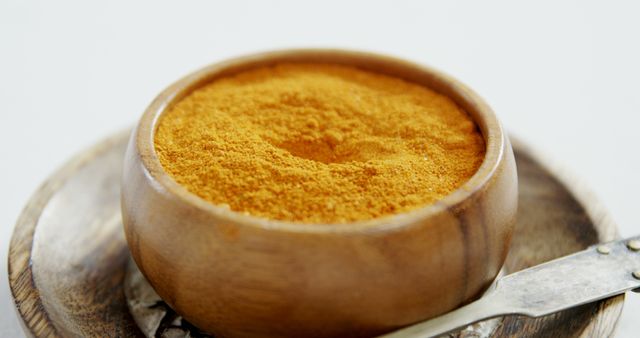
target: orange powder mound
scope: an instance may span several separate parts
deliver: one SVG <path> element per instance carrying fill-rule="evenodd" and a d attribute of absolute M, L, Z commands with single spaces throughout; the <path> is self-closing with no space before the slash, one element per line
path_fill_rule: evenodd
<path fill-rule="evenodd" d="M 232 210 L 270 219 L 307 223 L 344 223 L 371 219 L 404 212 L 430 204 L 457 189 L 476 172 L 484 158 L 485 143 L 473 120 L 449 98 L 422 86 L 396 78 L 344 66 L 325 64 L 291 63 L 259 68 L 215 80 L 189 94 L 163 114 L 155 135 L 155 148 L 162 165 L 174 180 L 205 200 Z"/>

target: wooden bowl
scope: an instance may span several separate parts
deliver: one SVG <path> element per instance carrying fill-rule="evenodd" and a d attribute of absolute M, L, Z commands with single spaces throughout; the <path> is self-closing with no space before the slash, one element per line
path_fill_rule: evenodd
<path fill-rule="evenodd" d="M 122 211 L 127 240 L 135 262 L 159 295 L 175 310 L 196 325 L 218 336 L 229 337 L 274 336 L 368 336 L 381 333 L 444 313 L 478 297 L 494 279 L 501 267 L 507 253 L 517 208 L 517 174 L 512 149 L 507 137 L 491 109 L 478 95 L 456 80 L 433 69 L 393 58 L 373 54 L 338 50 L 288 50 L 241 57 L 206 67 L 176 82 L 159 95 L 148 108 L 133 133 L 126 153 L 122 189 Z M 428 87 L 450 97 L 476 120 L 486 142 L 486 157 L 476 174 L 460 188 L 441 200 L 417 210 L 394 216 L 346 224 L 298 224 L 243 215 L 212 204 L 187 191 L 164 171 L 154 150 L 154 135 L 159 117 L 173 104 L 195 89 L 217 78 L 248 69 L 281 62 L 321 62 L 347 65 L 402 78 Z"/>

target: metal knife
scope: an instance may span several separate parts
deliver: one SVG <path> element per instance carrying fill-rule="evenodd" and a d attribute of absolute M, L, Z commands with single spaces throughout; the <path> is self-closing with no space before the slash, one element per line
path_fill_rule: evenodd
<path fill-rule="evenodd" d="M 626 239 L 597 245 L 580 252 L 553 260 L 500 278 L 493 289 L 476 301 L 438 317 L 394 331 L 380 337 L 389 338 L 418 338 L 435 337 L 461 329 L 478 321 L 506 315 L 522 315 L 530 317 L 540 317 L 583 304 L 603 299 L 640 288 L 640 235 Z"/>

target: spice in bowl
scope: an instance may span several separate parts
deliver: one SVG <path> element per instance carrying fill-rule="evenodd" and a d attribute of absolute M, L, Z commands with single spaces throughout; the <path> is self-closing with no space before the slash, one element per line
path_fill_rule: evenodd
<path fill-rule="evenodd" d="M 155 150 L 163 167 L 173 179 L 192 193 L 213 204 L 263 218 L 302 223 L 344 223 L 367 220 L 414 210 L 437 201 L 461 186 L 477 171 L 485 156 L 485 142 L 472 118 L 449 98 L 423 86 L 397 78 L 342 65 L 305 63 L 282 63 L 271 66 L 256 68 L 216 79 L 192 92 L 177 102 L 160 118 L 154 141 Z"/>

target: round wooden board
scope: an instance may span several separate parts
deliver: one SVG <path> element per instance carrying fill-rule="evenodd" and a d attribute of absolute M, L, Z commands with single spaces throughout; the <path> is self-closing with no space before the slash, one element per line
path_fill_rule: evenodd
<path fill-rule="evenodd" d="M 123 285 L 129 255 L 120 220 L 120 179 L 122 160 L 128 133 L 121 133 L 103 142 L 72 160 L 45 182 L 28 203 L 16 225 L 10 246 L 9 259 L 9 275 L 11 291 L 27 334 L 39 337 L 144 337 L 128 310 Z M 579 182 L 547 163 L 541 157 L 518 142 L 514 142 L 520 185 L 519 215 L 511 249 L 505 267 L 507 274 L 584 248 L 600 241 L 608 241 L 617 238 L 616 228 L 606 212 Z M 497 321 L 493 337 L 605 337 L 612 336 L 623 306 L 624 295 L 537 319 L 514 316 Z M 159 330 L 168 335 L 177 318 L 166 317 Z M 475 336 L 477 332 L 467 331 L 457 336 Z M 168 308 L 164 313 L 174 316 Z M 189 326 L 178 321 L 179 326 Z"/>

